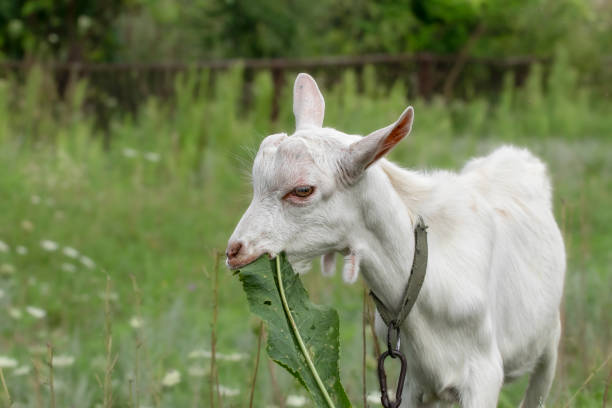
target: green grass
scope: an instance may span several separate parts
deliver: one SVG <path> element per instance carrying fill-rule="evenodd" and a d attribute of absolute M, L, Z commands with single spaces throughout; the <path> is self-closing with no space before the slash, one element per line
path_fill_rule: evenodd
<path fill-rule="evenodd" d="M 18 367 L 2 369 L 15 407 L 37 407 L 38 397 L 48 406 L 50 395 L 46 362 L 47 344 L 52 344 L 55 355 L 75 357 L 72 365 L 53 367 L 54 387 L 57 407 L 103 407 L 106 360 L 106 322 L 112 325 L 112 355 L 119 355 L 111 377 L 114 407 L 135 406 L 137 394 L 141 406 L 178 407 L 210 406 L 210 359 L 189 357 L 194 350 L 211 350 L 214 249 L 222 249 L 250 199 L 248 176 L 252 154 L 265 134 L 292 129 L 290 86 L 286 88 L 278 122 L 269 123 L 272 89 L 268 75 L 257 76 L 253 104 L 246 112 L 240 110 L 240 69 L 217 77 L 215 89 L 202 89 L 199 74 L 177 80 L 178 97 L 173 103 L 148 100 L 137 116 L 114 115 L 108 125 L 111 144 L 107 151 L 102 147 L 104 136 L 82 104 L 88 92 L 85 84 L 74 85 L 65 104 L 48 91 L 47 76 L 34 69 L 24 86 L 0 81 L 0 238 L 10 249 L 0 253 L 0 312 L 0 356 L 16 359 Z M 392 122 L 409 102 L 416 110 L 414 133 L 390 157 L 406 167 L 458 169 L 467 159 L 507 142 L 529 147 L 548 163 L 555 188 L 555 213 L 565 235 L 568 257 L 561 361 L 548 406 L 563 406 L 612 351 L 612 297 L 612 118 L 610 107 L 579 88 L 569 69 L 560 66 L 545 84 L 536 70 L 525 89 L 517 90 L 510 86 L 492 103 L 483 99 L 446 104 L 441 101 L 407 100 L 401 83 L 385 91 L 366 81 L 358 94 L 355 75 L 348 73 L 337 87 L 326 91 L 326 125 L 362 134 Z M 217 351 L 226 355 L 238 352 L 236 361 L 218 360 L 219 384 L 240 391 L 236 396 L 223 396 L 223 406 L 247 406 L 256 350 L 258 321 L 250 315 L 239 281 L 222 266 L 219 272 Z M 338 276 L 327 280 L 315 269 L 303 279 L 314 301 L 336 307 L 341 317 L 341 375 L 348 394 L 355 407 L 361 399 L 361 343 L 362 283 L 346 286 Z M 569 406 L 601 407 L 609 365 L 605 366 L 577 394 Z M 268 406 L 277 402 L 268 362 L 261 361 L 254 406 Z M 526 381 L 504 387 L 499 407 L 518 406 Z M 273 371 L 282 396 L 305 393 L 277 366 Z M 90 268 L 61 252 L 68 245 L 96 263 Z M 373 358 L 368 358 L 368 391 L 377 390 Z M 181 373 L 179 384 L 164 387 L 161 380 L 173 369 Z M 106 276 L 110 277 L 110 317 L 105 319 Z M 32 316 L 25 308 L 32 305 L 47 311 L 43 319 Z M 42 239 L 60 244 L 55 252 L 41 248 Z M 43 362 L 37 382 L 33 362 Z M 141 317 L 142 327 L 132 327 L 134 317 Z M 27 254 L 18 254 L 18 245 L 27 248 Z M 132 276 L 140 291 L 134 291 Z"/>

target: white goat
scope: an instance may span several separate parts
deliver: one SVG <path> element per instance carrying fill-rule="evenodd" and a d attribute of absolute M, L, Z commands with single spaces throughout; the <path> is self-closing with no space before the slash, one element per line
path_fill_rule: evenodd
<path fill-rule="evenodd" d="M 484 157 L 471 160 L 458 174 L 444 171 L 426 173 L 404 170 L 382 157 L 410 132 L 414 113 L 409 106 L 395 123 L 362 137 L 323 127 L 324 101 L 314 80 L 306 74 L 299 74 L 294 85 L 294 110 L 297 126 L 294 135 L 278 134 L 268 136 L 261 144 L 253 165 L 253 199 L 230 239 L 227 251 L 227 265 L 235 270 L 268 252 L 272 257 L 284 249 L 298 270 L 315 257 L 322 256 L 322 269 L 328 273 L 334 269 L 333 253 L 345 254 L 344 279 L 353 282 L 360 268 L 367 284 L 390 310 L 398 310 L 414 256 L 414 225 L 420 215 L 428 226 L 429 260 L 424 284 L 414 308 L 401 327 L 401 347 L 408 360 L 408 372 L 402 407 L 447 405 L 458 402 L 464 407 L 495 407 L 502 383 L 531 372 L 531 378 L 522 405 L 526 407 L 542 406 L 554 378 L 560 329 L 559 309 L 565 273 L 565 248 L 551 209 L 551 188 L 544 164 L 526 150 L 505 146 Z M 385 329 L 377 316 L 377 330 Z"/>

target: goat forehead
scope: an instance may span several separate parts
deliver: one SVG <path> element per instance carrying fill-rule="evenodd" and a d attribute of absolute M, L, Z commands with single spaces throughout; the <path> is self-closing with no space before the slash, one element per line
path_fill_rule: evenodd
<path fill-rule="evenodd" d="M 290 138 L 299 138 L 304 140 L 311 144 L 314 149 L 329 151 L 331 149 L 336 150 L 345 148 L 352 143 L 360 139 L 362 137 L 355 135 L 347 134 L 332 128 L 312 128 L 298 131 Z"/>
<path fill-rule="evenodd" d="M 253 179 L 255 190 L 260 193 L 286 188 L 291 185 L 314 183 L 319 179 L 333 175 L 335 167 L 334 163 L 338 156 L 344 152 L 352 142 L 359 140 L 359 136 L 345 134 L 334 129 L 328 128 L 313 128 L 298 131 L 290 137 L 283 133 L 267 136 L 261 144 L 253 166 Z"/>
<path fill-rule="evenodd" d="M 289 185 L 307 181 L 312 175 L 313 170 L 315 169 L 313 156 L 307 142 L 299 138 L 288 138 L 274 138 L 269 140 L 266 138 L 260 147 L 253 166 L 253 180 L 255 189 L 261 192 L 285 188 Z"/>

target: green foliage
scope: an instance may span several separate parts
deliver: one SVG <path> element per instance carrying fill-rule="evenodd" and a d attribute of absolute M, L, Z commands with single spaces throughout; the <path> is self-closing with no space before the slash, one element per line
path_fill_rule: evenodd
<path fill-rule="evenodd" d="M 466 50 L 469 55 L 496 58 L 521 55 L 533 55 L 549 59 L 560 49 L 565 50 L 566 62 L 576 70 L 576 80 L 591 85 L 610 84 L 609 58 L 612 53 L 612 3 L 601 1 L 549 0 L 417 0 L 352 1 L 320 0 L 315 6 L 308 0 L 285 2 L 272 1 L 222 0 L 193 1 L 189 0 L 93 0 L 81 1 L 18 0 L 0 2 L 0 58 L 56 61 L 191 62 L 214 58 L 309 57 L 320 55 L 357 55 L 367 53 L 426 53 L 456 54 Z M 476 72 L 471 74 L 480 79 L 484 74 Z"/>
<path fill-rule="evenodd" d="M 522 55 L 553 56 L 559 46 L 566 49 L 572 66 L 593 83 L 598 78 L 609 78 L 606 60 L 612 52 L 609 39 L 612 35 L 612 5 L 604 1 L 549 0 L 396 0 L 372 1 L 320 0 L 314 5 L 308 0 L 297 0 L 289 2 L 233 0 L 211 0 L 194 2 L 189 0 L 138 0 L 139 7 L 127 7 L 108 29 L 121 45 L 114 54 L 123 61 L 191 61 L 211 58 L 308 57 L 320 55 L 357 55 L 367 53 L 398 53 L 431 52 L 447 54 L 460 52 L 473 37 L 477 37 L 469 54 L 484 57 L 504 57 Z"/>
<path fill-rule="evenodd" d="M 601 3 L 569 0 L 457 0 L 347 1 L 325 0 L 317 2 L 316 8 L 306 0 L 287 2 L 260 1 L 256 3 L 242 0 L 230 1 L 215 0 L 201 3 L 183 1 L 171 19 L 165 18 L 166 29 L 177 32 L 183 40 L 188 36 L 199 37 L 201 45 L 195 52 L 203 56 L 236 57 L 304 56 L 327 54 L 356 54 L 368 52 L 387 52 L 391 53 L 423 51 L 445 53 L 459 52 L 479 25 L 486 29 L 475 47 L 475 54 L 485 56 L 495 56 L 531 54 L 550 56 L 559 44 L 579 53 L 582 58 L 595 59 L 604 46 L 603 37 L 612 30 L 612 23 L 609 6 Z M 149 7 L 164 4 L 167 0 L 151 1 Z M 165 36 L 171 42 L 173 36 Z"/>
<path fill-rule="evenodd" d="M 12 59 L 20 59 L 25 57 L 38 56 L 50 57 L 60 60 L 78 61 L 85 60 L 112 60 L 114 49 L 119 45 L 115 40 L 113 31 L 108 29 L 120 13 L 127 10 L 130 0 L 107 0 L 103 1 L 91 0 L 84 1 L 58 0 L 16 0 L 3 2 L 0 6 L 0 55 Z"/>
<path fill-rule="evenodd" d="M 252 86 L 253 106 L 251 113 L 256 131 L 260 134 L 264 134 L 269 131 L 271 114 L 272 114 L 272 106 L 274 95 L 274 89 L 271 74 L 267 71 L 257 73 Z"/>
<path fill-rule="evenodd" d="M 291 101 L 293 74 L 287 76 L 276 124 L 253 112 L 271 110 L 270 82 L 265 73 L 255 81 L 250 108 L 242 112 L 242 72 L 218 73 L 212 90 L 207 86 L 210 73 L 193 73 L 177 80 L 178 100 L 149 99 L 136 114 L 109 116 L 107 132 L 95 126 L 92 113 L 82 99 L 93 90 L 81 82 L 70 85 L 68 100 L 60 100 L 49 85 L 49 74 L 42 69 L 29 74 L 25 84 L 10 80 L 0 80 L 0 238 L 10 249 L 0 253 L 0 311 L 0 355 L 12 358 L 31 372 L 19 376 L 17 367 L 3 370 L 13 400 L 23 406 L 38 406 L 33 361 L 41 360 L 40 350 L 52 342 L 56 354 L 76 357 L 72 366 L 55 368 L 57 406 L 91 407 L 102 402 L 103 393 L 95 377 L 104 378 L 104 290 L 108 274 L 112 282 L 113 349 L 120 353 L 112 378 L 116 407 L 136 406 L 130 396 L 139 391 L 141 405 L 168 407 L 209 406 L 209 359 L 212 312 L 211 295 L 212 248 L 222 250 L 251 197 L 248 177 L 254 152 L 266 133 L 294 130 Z M 347 95 L 332 87 L 321 87 L 327 101 L 325 125 L 363 134 L 393 122 L 408 103 L 416 107 L 413 133 L 393 151 L 390 158 L 405 167 L 458 170 L 469 158 L 487 153 L 500 144 L 512 143 L 529 148 L 547 163 L 553 183 L 555 215 L 564 234 L 568 256 L 561 358 L 548 406 L 563 406 L 578 391 L 573 407 L 601 407 L 608 366 L 597 373 L 584 388 L 580 388 L 595 367 L 607 357 L 612 336 L 611 311 L 612 183 L 611 106 L 571 79 L 577 70 L 569 64 L 555 67 L 554 79 L 544 74 L 537 82 L 538 107 L 526 106 L 527 88 L 514 88 L 514 77 L 506 77 L 504 91 L 494 103 L 477 98 L 462 102 L 412 100 L 406 97 L 407 86 L 400 81 L 389 89 L 377 82 L 374 68 L 368 70 L 368 85 L 360 89 L 360 75 L 347 73 L 341 84 Z M 249 389 L 256 351 L 258 322 L 251 319 L 239 280 L 220 272 L 217 343 L 219 378 L 225 406 L 248 406 Z M 338 275 L 330 280 L 313 273 L 300 276 L 313 302 L 335 308 L 340 316 L 340 374 L 351 401 L 361 400 L 361 359 L 362 285 L 346 286 Z M 282 370 L 274 371 L 275 384 L 266 364 L 261 364 L 256 386 L 254 406 L 280 405 L 287 395 L 304 393 L 301 385 Z M 503 387 L 500 407 L 517 407 L 527 384 L 524 380 Z M 368 393 L 376 389 L 375 366 L 369 337 L 366 377 Z M 96 261 L 93 270 L 62 252 L 67 245 Z M 182 380 L 174 386 L 161 385 L 165 374 L 176 368 Z M 46 309 L 47 316 L 38 320 L 25 310 L 29 305 Z M 135 276 L 142 294 L 142 305 L 137 307 L 130 275 Z M 54 253 L 41 248 L 41 240 L 53 240 L 61 246 Z M 49 405 L 44 369 L 40 387 L 44 406 Z M 531 124 L 536 113 L 547 118 L 540 128 Z M 142 327 L 131 325 L 134 316 L 142 316 Z"/>
<path fill-rule="evenodd" d="M 215 73 L 212 81 L 210 71 L 194 71 L 176 76 L 174 87 L 176 98 L 168 103 L 152 98 L 144 103 L 136 117 L 115 115 L 108 118 L 106 134 L 95 128 L 93 118 L 86 108 L 87 95 L 92 91 L 84 81 L 73 82 L 67 89 L 64 102 L 57 96 L 52 76 L 36 66 L 28 72 L 23 87 L 15 81 L 0 82 L 0 105 L 16 113 L 5 117 L 0 128 L 0 138 L 16 140 L 29 146 L 42 142 L 65 143 L 83 146 L 88 143 L 85 134 L 96 134 L 96 141 L 108 141 L 118 148 L 131 147 L 125 141 L 127 136 L 150 149 L 157 147 L 177 155 L 166 165 L 190 177 L 196 172 L 201 181 L 215 176 L 215 162 L 225 160 L 212 152 L 246 144 L 253 145 L 266 134 L 276 131 L 291 131 L 293 124 L 291 97 L 293 74 L 287 74 L 281 94 L 280 112 L 276 123 L 270 122 L 274 92 L 270 72 L 258 72 L 248 90 L 250 97 L 243 95 L 244 70 L 238 65 L 224 73 Z M 402 108 L 410 104 L 418 111 L 414 129 L 422 127 L 441 137 L 453 134 L 470 133 L 485 137 L 493 135 L 512 140 L 524 137 L 548 137 L 555 136 L 578 139 L 587 135 L 605 135 L 612 126 L 611 106 L 605 103 L 592 91 L 581 86 L 564 50 L 560 51 L 548 74 L 541 65 L 534 65 L 523 87 L 515 88 L 512 74 L 505 75 L 502 91 L 494 103 L 477 96 L 470 101 L 455 100 L 448 103 L 438 98 L 428 101 L 408 99 L 406 82 L 398 81 L 389 88 L 377 84 L 375 67 L 367 67 L 360 77 L 352 70 L 345 71 L 339 83 L 325 90 L 327 107 L 326 121 L 348 132 L 367 133 L 396 119 Z M 159 135 L 162 145 L 153 144 L 152 134 Z"/>
<path fill-rule="evenodd" d="M 350 407 L 350 403 L 341 384 L 338 365 L 339 355 L 339 322 L 337 312 L 331 308 L 313 304 L 309 299 L 308 295 L 301 282 L 298 274 L 294 273 L 284 254 L 280 254 L 281 272 L 282 285 L 277 279 L 276 259 L 270 260 L 265 255 L 253 263 L 241 269 L 239 275 L 248 300 L 251 312 L 256 314 L 268 324 L 268 339 L 267 350 L 270 357 L 290 372 L 310 393 L 317 406 L 328 407 L 327 400 L 301 349 L 301 342 L 305 347 L 320 379 L 336 407 Z M 282 296 L 286 298 L 292 318 L 285 313 Z M 296 330 L 294 330 L 291 320 L 295 322 Z M 280 294 L 283 287 L 284 295 Z"/>

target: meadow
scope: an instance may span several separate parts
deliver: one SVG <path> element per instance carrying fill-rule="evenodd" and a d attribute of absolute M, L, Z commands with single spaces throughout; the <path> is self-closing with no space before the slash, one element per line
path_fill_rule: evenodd
<path fill-rule="evenodd" d="M 250 200 L 249 165 L 261 139 L 277 131 L 293 132 L 290 77 L 285 88 L 278 120 L 271 122 L 272 80 L 266 72 L 256 74 L 249 106 L 243 107 L 242 70 L 238 67 L 217 76 L 211 88 L 208 71 L 178 77 L 174 100 L 147 99 L 136 114 L 114 114 L 101 130 L 86 102 L 90 90 L 85 82 L 73 82 L 64 101 L 55 95 L 47 73 L 34 67 L 23 82 L 0 80 L 0 312 L 0 366 L 4 378 L 0 400 L 3 406 L 24 407 L 248 407 L 260 329 L 259 321 L 250 315 L 239 280 L 224 267 L 221 254 L 234 227 Z M 332 89 L 323 89 L 327 108 L 325 125 L 361 135 L 392 122 L 409 103 L 415 107 L 414 132 L 391 154 L 391 159 L 411 169 L 460 169 L 465 161 L 507 142 L 528 147 L 546 161 L 553 181 L 555 214 L 565 236 L 568 258 L 559 367 L 548 406 L 601 407 L 610 383 L 612 339 L 612 106 L 581 86 L 576 74 L 561 60 L 546 76 L 542 67 L 535 66 L 524 87 L 517 89 L 509 76 L 500 95 L 452 101 L 408 99 L 409 86 L 401 81 L 384 88 L 377 83 L 374 68 L 367 68 L 361 77 L 348 70 Z M 362 317 L 364 286 L 361 280 L 349 287 L 338 277 L 322 278 L 315 263 L 312 271 L 303 278 L 313 300 L 337 308 L 341 318 L 341 378 L 354 406 L 362 405 Z M 311 406 L 303 389 L 279 367 L 268 362 L 262 348 L 253 406 Z M 505 387 L 498 406 L 513 407 L 519 403 L 527 381 L 523 380 Z M 377 391 L 372 343 L 367 329 L 367 394 Z M 216 361 L 211 370 L 213 347 Z"/>

